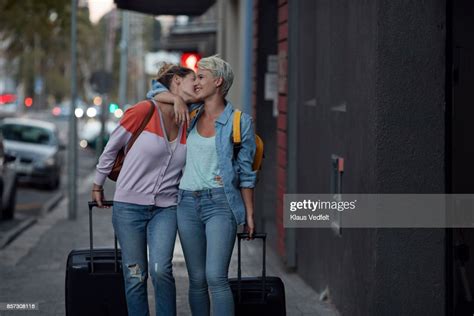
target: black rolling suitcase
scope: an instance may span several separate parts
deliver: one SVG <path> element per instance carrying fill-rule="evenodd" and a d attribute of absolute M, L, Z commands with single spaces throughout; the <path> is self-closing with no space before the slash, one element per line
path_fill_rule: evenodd
<path fill-rule="evenodd" d="M 117 239 L 114 235 L 115 248 L 93 249 L 92 208 L 98 205 L 94 202 L 89 202 L 90 249 L 78 250 L 73 250 L 69 253 L 67 261 L 66 280 L 65 288 L 66 306 L 66 316 L 73 316 L 79 315 L 84 316 L 107 315 L 116 316 L 127 315 L 127 309 L 122 271 L 121 257 L 121 253 L 117 246 Z M 103 204 L 107 206 L 112 206 L 113 201 L 108 201 Z"/>
<path fill-rule="evenodd" d="M 266 264 L 265 260 L 266 240 L 266 234 L 254 234 L 255 239 L 262 239 L 263 247 L 263 256 L 262 277 L 246 277 L 242 278 L 241 273 L 241 240 L 248 237 L 248 233 L 238 233 L 238 277 L 229 280 L 231 288 L 233 293 L 235 305 L 235 315 L 243 315 L 247 316 L 258 315 L 258 316 L 267 315 L 277 316 L 282 315 L 286 315 L 286 309 L 284 285 L 282 281 L 279 277 L 270 277 L 266 276 Z"/>

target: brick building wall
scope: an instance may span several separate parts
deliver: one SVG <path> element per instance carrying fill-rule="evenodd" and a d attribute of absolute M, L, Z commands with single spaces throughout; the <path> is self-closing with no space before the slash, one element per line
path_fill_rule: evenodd
<path fill-rule="evenodd" d="M 278 28 L 278 113 L 276 135 L 276 168 L 275 172 L 277 180 L 276 184 L 272 183 L 266 183 L 266 185 L 276 185 L 276 209 L 275 220 L 277 235 L 276 247 L 281 256 L 285 256 L 285 231 L 283 227 L 283 196 L 286 191 L 287 161 L 287 93 L 288 89 L 287 80 L 288 24 L 288 0 L 280 0 L 278 3 L 278 24 L 274 26 Z M 252 113 L 255 120 L 258 111 L 257 106 L 258 101 L 257 96 L 257 81 L 264 79 L 258 77 L 257 65 L 260 63 L 266 63 L 267 61 L 258 59 L 258 53 L 260 40 L 261 30 L 259 30 L 259 17 L 262 12 L 259 12 L 262 6 L 261 0 L 255 0 L 253 8 L 253 72 L 252 99 Z"/>

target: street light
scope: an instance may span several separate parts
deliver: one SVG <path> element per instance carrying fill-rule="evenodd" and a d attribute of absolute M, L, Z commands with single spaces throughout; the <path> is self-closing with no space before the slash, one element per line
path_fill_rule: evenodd
<path fill-rule="evenodd" d="M 84 114 L 84 110 L 81 108 L 76 108 L 75 111 L 75 116 L 78 118 L 82 118 Z"/>

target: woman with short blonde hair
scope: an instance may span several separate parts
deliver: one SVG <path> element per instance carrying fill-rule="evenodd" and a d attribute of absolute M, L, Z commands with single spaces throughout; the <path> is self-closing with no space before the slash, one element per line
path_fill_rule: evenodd
<path fill-rule="evenodd" d="M 237 232 L 237 226 L 245 224 L 247 232 L 252 236 L 254 232 L 254 218 L 253 191 L 256 181 L 256 172 L 251 169 L 256 148 L 254 131 L 251 117 L 243 112 L 241 119 L 241 131 L 242 141 L 240 150 L 235 154 L 231 137 L 233 126 L 234 107 L 225 98 L 232 84 L 234 76 L 229 64 L 217 56 L 210 56 L 199 61 L 195 89 L 197 98 L 203 102 L 198 108 L 197 114 L 193 119 L 188 130 L 186 166 L 179 186 L 177 215 L 178 231 L 183 249 L 189 276 L 189 300 L 192 314 L 209 316 L 212 309 L 212 315 L 234 315 L 234 302 L 228 279 L 228 270 Z M 165 93 L 160 93 L 154 98 L 175 101 Z M 148 96 L 153 98 L 154 92 L 162 92 L 161 86 L 155 86 Z"/>

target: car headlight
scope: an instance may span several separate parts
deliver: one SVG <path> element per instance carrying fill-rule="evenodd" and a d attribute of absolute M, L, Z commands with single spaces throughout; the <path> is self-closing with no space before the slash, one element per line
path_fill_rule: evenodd
<path fill-rule="evenodd" d="M 45 160 L 44 161 L 43 163 L 45 164 L 43 165 L 50 166 L 54 165 L 56 161 L 55 162 L 55 157 L 53 156 L 51 157 L 50 157 Z"/>
<path fill-rule="evenodd" d="M 52 156 L 45 159 L 36 161 L 35 164 L 36 167 L 46 167 L 53 166 L 56 162 L 55 158 L 56 157 Z"/>

